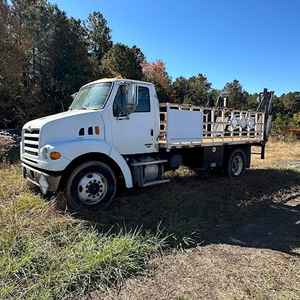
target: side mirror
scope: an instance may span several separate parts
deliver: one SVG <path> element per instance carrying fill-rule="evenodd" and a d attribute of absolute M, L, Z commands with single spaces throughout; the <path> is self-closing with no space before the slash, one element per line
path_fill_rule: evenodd
<path fill-rule="evenodd" d="M 126 85 L 126 99 L 127 113 L 129 114 L 135 111 L 137 105 L 136 88 L 134 84 L 128 84 L 130 85 Z"/>
<path fill-rule="evenodd" d="M 128 118 L 129 114 L 135 111 L 137 105 L 135 89 L 135 85 L 126 83 L 120 85 L 113 105 L 114 116 L 116 116 L 119 118 Z"/>

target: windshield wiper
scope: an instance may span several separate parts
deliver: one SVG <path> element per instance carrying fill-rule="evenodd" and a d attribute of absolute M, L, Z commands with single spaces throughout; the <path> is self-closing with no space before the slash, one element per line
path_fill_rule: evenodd
<path fill-rule="evenodd" d="M 94 107 L 85 106 L 85 105 L 81 107 L 81 109 L 88 110 L 98 110 L 98 108 Z"/>
<path fill-rule="evenodd" d="M 91 107 L 84 105 L 82 106 L 81 106 L 73 108 L 69 108 L 69 110 L 96 110 L 100 109 L 96 107 Z"/>

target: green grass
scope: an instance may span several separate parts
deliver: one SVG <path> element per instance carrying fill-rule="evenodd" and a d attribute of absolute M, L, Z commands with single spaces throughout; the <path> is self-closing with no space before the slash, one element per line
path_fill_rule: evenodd
<path fill-rule="evenodd" d="M 141 273 L 145 268 L 149 255 L 160 249 L 160 239 L 158 235 L 141 234 L 139 230 L 128 232 L 123 230 L 118 233 L 106 233 L 93 227 L 90 223 L 75 219 L 67 215 L 59 214 L 51 204 L 29 191 L 22 179 L 18 165 L 0 168 L 0 299 L 48 299 L 72 297 L 85 294 L 94 289 L 105 288 L 114 284 L 118 284 L 125 278 L 133 274 Z"/>

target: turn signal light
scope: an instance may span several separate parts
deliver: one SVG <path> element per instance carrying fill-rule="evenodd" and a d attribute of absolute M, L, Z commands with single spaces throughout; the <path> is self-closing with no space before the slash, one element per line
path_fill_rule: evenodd
<path fill-rule="evenodd" d="M 52 160 L 56 160 L 60 159 L 62 155 L 60 154 L 62 153 L 55 151 L 51 151 L 49 155 Z"/>
<path fill-rule="evenodd" d="M 95 133 L 96 135 L 100 135 L 100 129 L 97 125 L 95 128 Z"/>

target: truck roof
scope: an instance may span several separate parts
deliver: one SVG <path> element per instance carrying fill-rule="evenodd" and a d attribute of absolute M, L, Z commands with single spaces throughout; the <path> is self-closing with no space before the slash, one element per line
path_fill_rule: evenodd
<path fill-rule="evenodd" d="M 122 78 L 102 78 L 104 79 L 99 79 L 88 83 L 81 87 L 85 87 L 92 84 L 95 84 L 103 82 L 124 82 L 124 81 L 133 83 L 142 84 L 153 85 L 153 83 L 144 81 L 130 79 Z"/>

